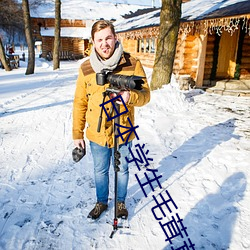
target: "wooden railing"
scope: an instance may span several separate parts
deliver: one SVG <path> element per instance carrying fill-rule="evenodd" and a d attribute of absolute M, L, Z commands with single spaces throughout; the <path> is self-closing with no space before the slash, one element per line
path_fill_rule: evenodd
<path fill-rule="evenodd" d="M 74 52 L 66 51 L 59 51 L 59 60 L 76 60 L 82 58 L 84 57 L 81 55 L 76 55 L 72 53 Z M 53 54 L 50 50 L 47 54 L 46 59 L 49 61 L 53 60 Z"/>

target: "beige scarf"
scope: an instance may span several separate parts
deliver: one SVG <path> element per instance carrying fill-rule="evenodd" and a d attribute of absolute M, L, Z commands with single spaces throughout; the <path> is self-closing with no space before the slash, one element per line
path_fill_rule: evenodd
<path fill-rule="evenodd" d="M 96 73 L 101 73 L 102 70 L 105 69 L 112 71 L 116 68 L 118 64 L 123 53 L 123 48 L 120 42 L 117 41 L 115 45 L 115 49 L 113 54 L 109 59 L 105 60 L 101 59 L 101 58 L 98 54 L 93 45 L 92 51 L 90 57 L 90 63 L 93 69 Z"/>

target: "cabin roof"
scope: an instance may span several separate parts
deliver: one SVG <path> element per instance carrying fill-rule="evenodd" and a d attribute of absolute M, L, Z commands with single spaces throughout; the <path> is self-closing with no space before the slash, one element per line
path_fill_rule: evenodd
<path fill-rule="evenodd" d="M 244 14 L 250 14 L 250 0 L 192 0 L 182 4 L 182 12 L 181 21 L 183 22 L 196 21 L 223 17 L 243 15 Z M 121 32 L 154 26 L 159 26 L 160 22 L 160 8 L 156 8 L 154 9 L 150 9 L 148 13 L 139 14 L 143 12 L 138 12 L 137 11 L 138 15 L 132 14 L 130 19 L 128 15 L 123 19 L 118 20 L 114 23 L 117 33 Z"/>
<path fill-rule="evenodd" d="M 193 21 L 207 19 L 218 18 L 238 15 L 249 14 L 250 12 L 250 1 L 248 0 L 191 0 L 191 1 L 184 4 L 183 3 L 182 16 L 182 21 Z"/>

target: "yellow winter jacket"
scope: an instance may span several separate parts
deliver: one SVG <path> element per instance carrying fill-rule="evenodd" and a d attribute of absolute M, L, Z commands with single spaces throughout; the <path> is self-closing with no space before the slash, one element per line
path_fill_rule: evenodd
<path fill-rule="evenodd" d="M 103 98 L 103 92 L 109 87 L 109 83 L 102 86 L 96 84 L 96 74 L 91 67 L 89 59 L 88 61 L 83 62 L 79 70 L 79 73 L 76 85 L 75 95 L 73 105 L 73 140 L 84 138 L 84 133 L 85 125 L 87 125 L 86 132 L 86 137 L 91 141 L 103 146 L 114 147 L 113 120 L 108 121 L 105 112 L 103 112 L 101 127 L 100 132 L 97 132 L 98 123 L 101 109 L 100 104 L 102 104 Z M 133 125 L 136 126 L 140 124 L 134 124 L 134 106 L 142 106 L 148 103 L 150 99 L 150 91 L 143 68 L 139 60 L 137 60 L 128 54 L 124 52 L 119 64 L 112 74 L 131 75 L 142 76 L 144 83 L 142 86 L 142 90 L 136 90 L 134 89 L 130 90 L 130 98 L 126 106 L 128 111 L 120 116 L 120 125 L 127 127 L 128 128 L 120 128 L 120 132 L 122 133 L 128 130 L 131 126 L 127 118 L 129 117 Z M 127 133 L 123 135 L 124 142 L 120 136 L 119 140 L 119 144 L 124 143 L 129 135 L 128 142 L 135 138 L 135 134 Z M 109 103 L 104 106 L 107 111 L 112 107 L 111 103 Z M 125 109 L 124 105 L 120 105 L 120 113 L 122 113 Z M 140 135 L 139 128 L 137 128 L 136 131 L 138 135 Z M 105 100 L 106 101 L 110 100 L 109 99 L 108 95 Z"/>

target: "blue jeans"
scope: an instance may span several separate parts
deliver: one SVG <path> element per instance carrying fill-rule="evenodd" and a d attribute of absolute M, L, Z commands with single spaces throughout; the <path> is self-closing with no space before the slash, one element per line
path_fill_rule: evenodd
<path fill-rule="evenodd" d="M 95 143 L 90 141 L 90 145 L 91 151 L 93 157 L 94 165 L 94 174 L 95 178 L 96 192 L 97 202 L 101 202 L 105 204 L 109 203 L 108 202 L 109 190 L 109 172 L 111 160 L 112 157 L 112 164 L 113 162 L 114 148 L 110 148 L 101 146 Z M 129 175 L 128 164 L 125 158 L 129 156 L 129 147 L 132 147 L 132 142 L 129 142 L 127 145 L 123 144 L 119 146 L 119 151 L 121 155 L 120 160 L 120 164 L 119 166 L 120 170 L 118 173 L 118 186 L 117 201 L 124 202 L 127 194 L 127 190 Z"/>

